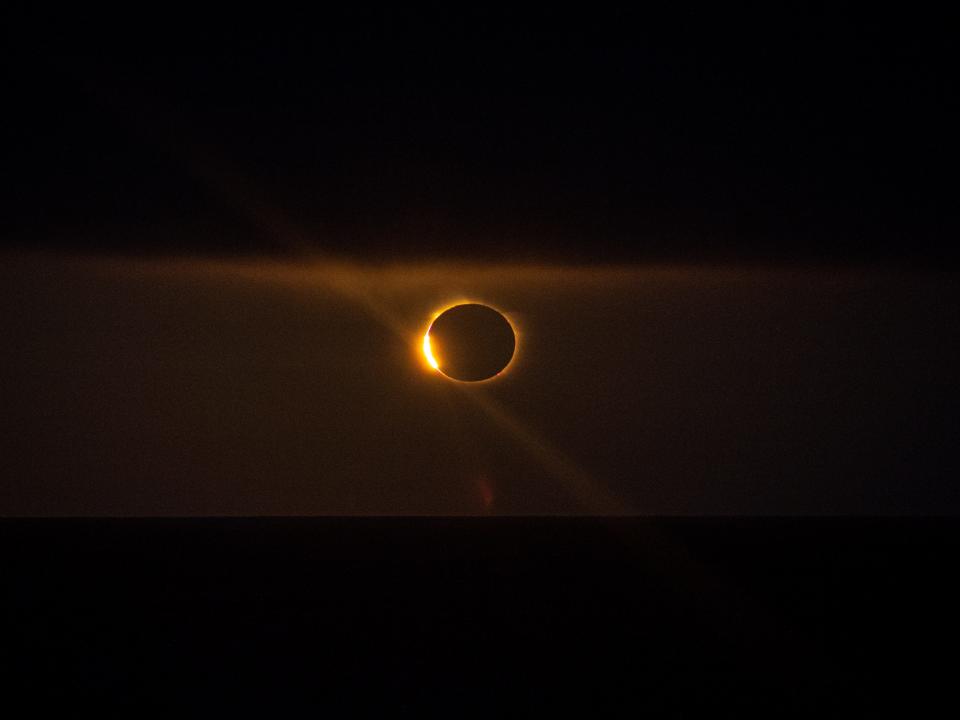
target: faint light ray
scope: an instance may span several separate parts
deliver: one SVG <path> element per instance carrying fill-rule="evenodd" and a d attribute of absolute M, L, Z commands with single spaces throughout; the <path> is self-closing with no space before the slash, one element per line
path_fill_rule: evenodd
<path fill-rule="evenodd" d="M 368 274 L 359 269 L 353 269 L 348 266 L 342 266 L 331 276 L 326 286 L 336 291 L 345 298 L 363 307 L 373 319 L 389 330 L 399 338 L 407 341 L 415 331 L 408 322 L 404 322 L 403 316 L 390 308 L 389 304 L 377 298 L 370 290 L 371 284 Z"/>
<path fill-rule="evenodd" d="M 634 514 L 628 506 L 601 488 L 588 472 L 583 469 L 533 430 L 512 415 L 507 409 L 485 394 L 472 388 L 464 391 L 464 395 L 473 402 L 504 430 L 535 460 L 553 477 L 561 483 L 564 489 L 591 514 L 602 515 L 627 515 Z"/>
<path fill-rule="evenodd" d="M 69 63 L 53 58 L 54 67 L 100 109 L 104 110 L 143 144 L 173 160 L 179 168 L 209 194 L 257 230 L 266 234 L 275 249 L 295 256 L 315 255 L 319 249 L 312 235 L 276 203 L 271 202 L 265 189 L 243 174 L 230 159 L 231 153 L 216 132 L 203 128 L 183 115 L 176 107 L 160 100 L 155 94 L 144 93 L 141 87 L 128 82 L 113 68 L 104 64 L 93 64 L 81 57 L 72 55 Z"/>
<path fill-rule="evenodd" d="M 213 272 L 248 281 L 276 283 L 286 287 L 296 287 L 308 291 L 321 288 L 334 292 L 344 299 L 364 309 L 371 318 L 400 338 L 406 341 L 418 331 L 386 302 L 378 299 L 371 290 L 381 278 L 367 269 L 344 262 L 335 262 L 323 259 L 308 263 L 295 263 L 259 258 L 247 260 L 224 260 L 181 258 L 163 260 L 113 261 L 111 265 L 123 270 L 135 267 L 146 271 L 188 273 L 208 278 Z"/>

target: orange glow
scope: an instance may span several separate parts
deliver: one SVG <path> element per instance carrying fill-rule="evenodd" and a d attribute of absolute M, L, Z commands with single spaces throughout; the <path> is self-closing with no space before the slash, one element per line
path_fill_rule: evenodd
<path fill-rule="evenodd" d="M 431 345 L 429 334 L 429 329 L 423 339 L 423 353 L 429 365 L 435 370 L 439 370 L 439 365 L 433 355 Z"/>

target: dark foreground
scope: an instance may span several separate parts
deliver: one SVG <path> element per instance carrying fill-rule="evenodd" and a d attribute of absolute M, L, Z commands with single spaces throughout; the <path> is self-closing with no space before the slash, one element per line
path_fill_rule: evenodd
<path fill-rule="evenodd" d="M 0 578 L 3 690 L 8 702 L 22 694 L 35 706 L 125 705 L 131 710 L 159 709 L 186 716 L 241 706 L 275 711 L 299 707 L 351 716 L 372 705 L 392 714 L 418 716 L 425 706 L 453 718 L 471 710 L 547 712 L 574 708 L 592 712 L 654 710 L 659 716 L 680 717 L 720 708 L 761 710 L 770 717 L 846 710 L 858 715 L 878 709 L 932 707 L 952 697 L 958 646 L 956 571 L 960 557 L 960 523 L 950 520 L 864 519 L 382 519 L 0 520 Z"/>

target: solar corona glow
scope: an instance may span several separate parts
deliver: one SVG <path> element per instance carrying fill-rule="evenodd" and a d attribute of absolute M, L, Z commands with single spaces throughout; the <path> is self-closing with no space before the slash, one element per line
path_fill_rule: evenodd
<path fill-rule="evenodd" d="M 491 379 L 502 373 L 510 365 L 516 346 L 516 336 L 513 326 L 502 313 L 486 305 L 475 303 L 464 303 L 449 307 L 437 315 L 428 328 L 423 338 L 423 353 L 428 365 L 449 379 L 464 382 L 477 382 Z"/>

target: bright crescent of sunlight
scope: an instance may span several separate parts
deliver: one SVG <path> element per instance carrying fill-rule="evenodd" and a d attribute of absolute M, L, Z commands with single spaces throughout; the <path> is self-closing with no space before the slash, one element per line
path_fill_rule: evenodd
<path fill-rule="evenodd" d="M 429 331 L 424 335 L 423 344 L 423 352 L 429 365 L 435 370 L 439 370 L 439 365 L 433 355 L 430 340 Z"/>

